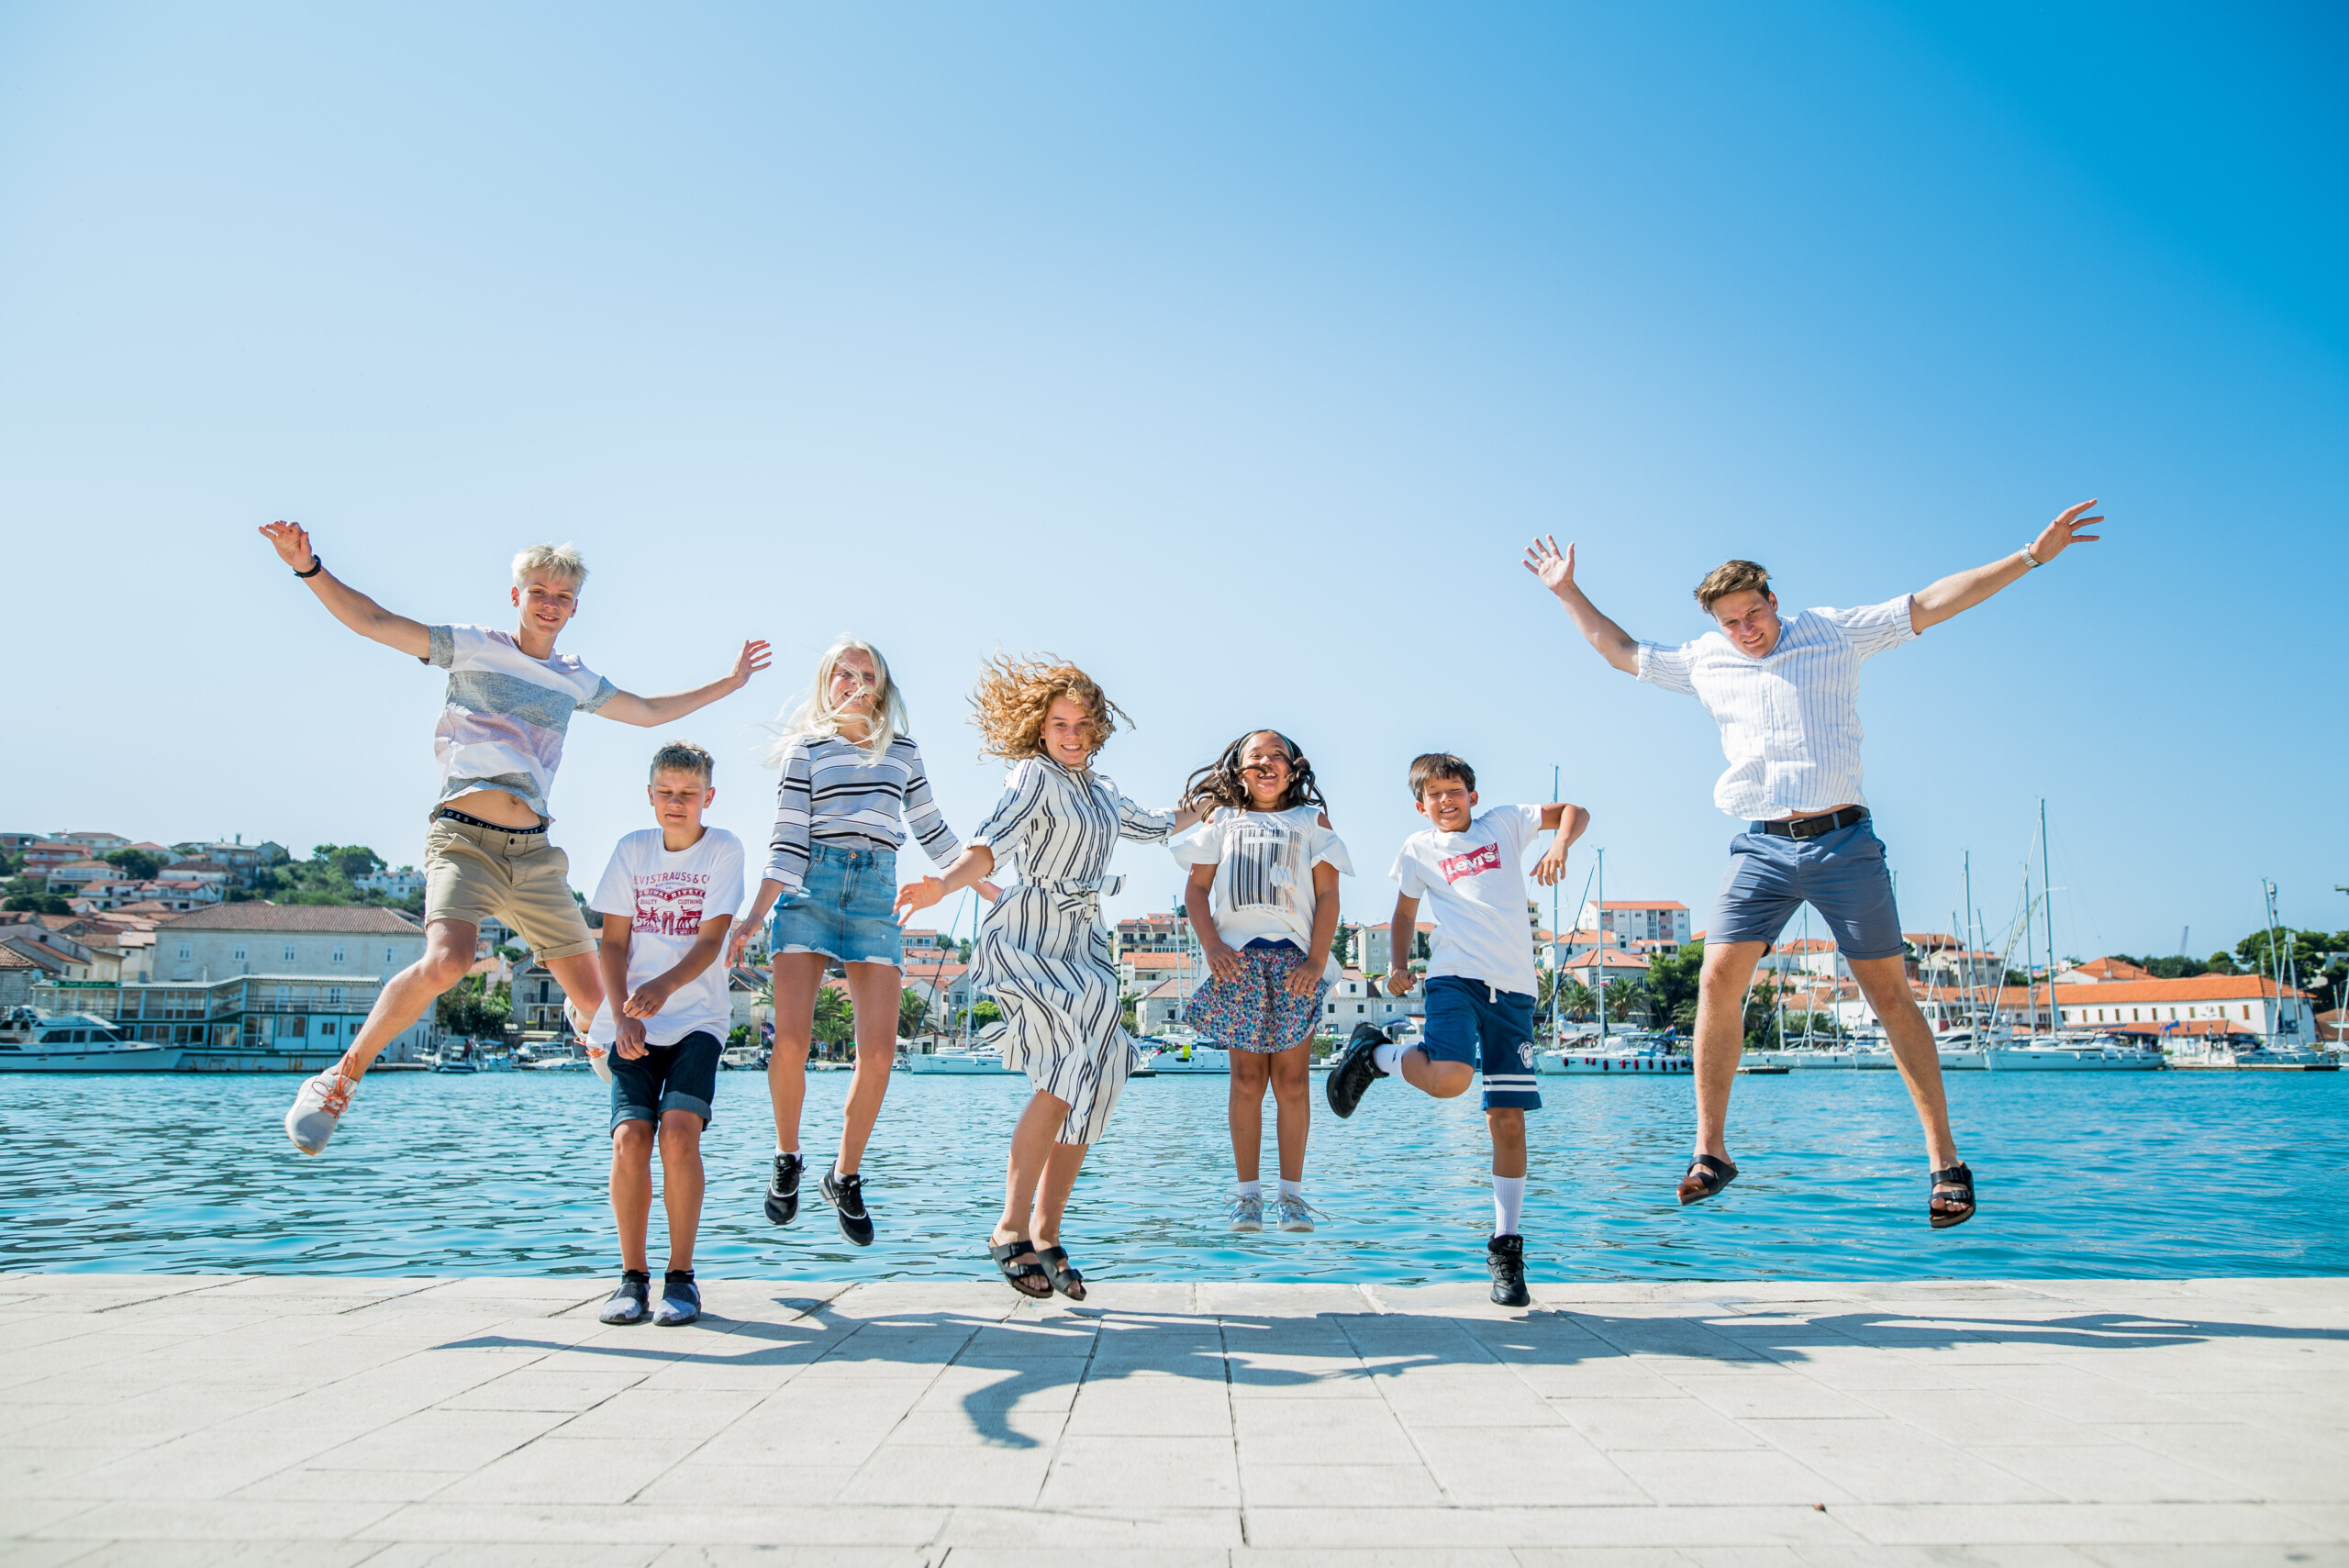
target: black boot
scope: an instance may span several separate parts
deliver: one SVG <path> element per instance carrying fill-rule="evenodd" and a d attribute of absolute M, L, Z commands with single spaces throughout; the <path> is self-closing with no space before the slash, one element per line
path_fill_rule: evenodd
<path fill-rule="evenodd" d="M 1530 1306 L 1530 1296 L 1525 1282 L 1522 1236 L 1512 1234 L 1490 1238 L 1487 1249 L 1487 1267 L 1492 1281 L 1491 1300 L 1497 1305 L 1512 1307 Z"/>
<path fill-rule="evenodd" d="M 1367 1087 L 1375 1080 L 1388 1075 L 1375 1064 L 1375 1052 L 1390 1041 L 1387 1035 L 1376 1026 L 1365 1022 L 1357 1024 L 1344 1051 L 1328 1075 L 1325 1084 L 1326 1098 L 1333 1113 L 1342 1118 L 1351 1117 Z"/>

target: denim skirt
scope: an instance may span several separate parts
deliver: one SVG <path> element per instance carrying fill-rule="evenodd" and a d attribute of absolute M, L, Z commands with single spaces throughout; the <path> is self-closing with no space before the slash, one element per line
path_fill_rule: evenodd
<path fill-rule="evenodd" d="M 902 932 L 894 913 L 896 884 L 894 851 L 883 850 L 850 850 L 819 843 L 811 844 L 808 871 L 800 889 L 778 901 L 770 922 L 770 948 L 774 953 L 818 952 L 845 963 L 872 962 L 903 967 Z"/>

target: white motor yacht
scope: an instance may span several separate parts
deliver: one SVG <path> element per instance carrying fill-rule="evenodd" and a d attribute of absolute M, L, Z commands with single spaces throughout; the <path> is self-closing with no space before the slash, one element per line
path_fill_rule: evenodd
<path fill-rule="evenodd" d="M 1984 1052 L 1987 1068 L 1997 1072 L 2031 1071 L 2153 1071 L 2166 1065 L 2159 1051 L 2146 1051 L 2126 1037 L 2105 1035 L 2083 1040 L 2040 1036 L 2020 1046 L 1989 1048 Z"/>
<path fill-rule="evenodd" d="M 106 1020 L 88 1014 L 39 1016 L 29 1009 L 17 1009 L 0 1024 L 0 1072 L 160 1072 L 178 1070 L 184 1053 L 180 1048 L 142 1043 L 127 1037 Z"/>

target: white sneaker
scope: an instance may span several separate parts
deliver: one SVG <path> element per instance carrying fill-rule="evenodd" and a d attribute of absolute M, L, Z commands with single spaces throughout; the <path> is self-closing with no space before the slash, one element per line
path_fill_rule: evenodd
<path fill-rule="evenodd" d="M 1264 1205 L 1261 1197 L 1254 1195 L 1241 1195 L 1234 1197 L 1230 1207 L 1230 1229 L 1235 1232 L 1260 1232 L 1264 1228 Z"/>
<path fill-rule="evenodd" d="M 613 1083 L 613 1073 L 609 1062 L 610 1047 L 588 1042 L 585 1047 L 589 1064 L 594 1073 L 607 1084 Z"/>
<path fill-rule="evenodd" d="M 1282 1195 L 1274 1201 L 1271 1211 L 1278 1229 L 1285 1232 L 1313 1232 L 1316 1228 L 1309 1208 L 1300 1195 Z"/>
<path fill-rule="evenodd" d="M 305 1080 L 285 1117 L 284 1127 L 290 1140 L 303 1152 L 314 1156 L 322 1152 L 335 1131 L 359 1082 L 342 1075 L 338 1065 Z"/>

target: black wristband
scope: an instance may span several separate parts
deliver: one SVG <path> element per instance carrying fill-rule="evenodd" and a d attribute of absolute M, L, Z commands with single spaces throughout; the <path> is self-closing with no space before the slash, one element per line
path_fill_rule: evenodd
<path fill-rule="evenodd" d="M 293 573 L 298 578 L 306 579 L 316 576 L 323 568 L 323 560 L 314 552 L 312 568 L 306 572 L 296 572 Z"/>

